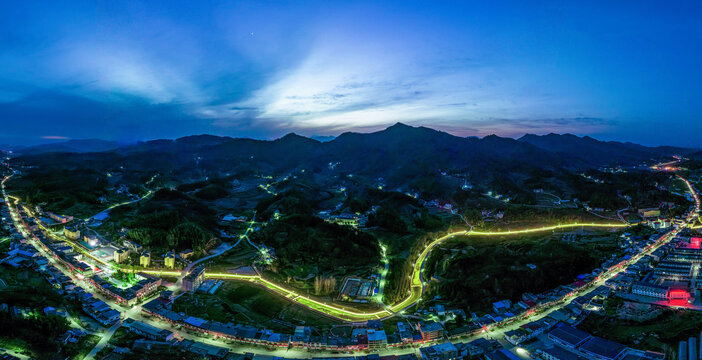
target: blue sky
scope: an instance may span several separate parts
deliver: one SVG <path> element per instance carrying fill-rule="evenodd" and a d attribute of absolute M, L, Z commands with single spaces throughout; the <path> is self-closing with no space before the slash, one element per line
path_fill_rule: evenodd
<path fill-rule="evenodd" d="M 561 2 L 487 1 L 267 2 L 88 1 L 40 2 L 2 2 L 0 15 L 0 142 L 36 142 L 44 138 L 99 138 L 121 140 L 168 138 L 203 133 L 271 139 L 292 131 L 304 135 L 337 135 L 345 131 L 374 131 L 397 122 L 434 127 L 462 136 L 495 134 L 512 137 L 528 133 L 566 132 L 641 143 L 699 146 L 702 106 L 702 6 L 697 2 L 651 2 L 643 1 Z"/>

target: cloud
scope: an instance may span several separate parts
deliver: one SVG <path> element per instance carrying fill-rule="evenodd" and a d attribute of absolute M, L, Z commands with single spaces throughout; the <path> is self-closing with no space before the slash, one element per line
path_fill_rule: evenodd
<path fill-rule="evenodd" d="M 54 140 L 67 140 L 71 138 L 64 136 L 52 135 L 48 135 L 46 136 L 42 136 L 41 139 Z"/>
<path fill-rule="evenodd" d="M 149 100 L 127 94 L 112 94 L 109 99 L 95 99 L 59 91 L 42 91 L 32 93 L 17 101 L 0 103 L 0 118 L 14 120 L 4 123 L 0 133 L 0 137 L 32 138 L 37 139 L 47 133 L 73 138 L 82 138 L 91 137 L 119 140 L 148 139 L 191 135 L 196 128 L 201 132 L 215 132 L 210 120 L 189 115 L 190 111 L 186 106 L 176 103 L 153 104 Z"/>
<path fill-rule="evenodd" d="M 125 93 L 144 98 L 154 103 L 185 102 L 199 103 L 208 99 L 194 78 L 192 66 L 175 64 L 164 54 L 154 54 L 126 44 L 117 42 L 102 44 L 91 42 L 80 43 L 67 45 L 64 51 L 60 52 L 61 56 L 55 59 L 55 65 L 61 69 L 60 77 L 64 79 L 68 78 L 80 85 L 82 93 L 94 96 L 106 93 Z"/>
<path fill-rule="evenodd" d="M 401 49 L 395 54 L 362 44 L 344 44 L 343 48 L 335 44 L 320 43 L 298 66 L 279 73 L 261 88 L 242 100 L 214 106 L 204 106 L 198 110 L 200 115 L 216 118 L 216 126 L 229 127 L 242 121 L 255 123 L 263 127 L 294 130 L 309 133 L 337 134 L 349 130 L 376 130 L 399 121 L 462 131 L 469 129 L 484 132 L 487 125 L 494 126 L 493 132 L 511 133 L 557 125 L 557 129 L 575 130 L 586 122 L 558 120 L 579 118 L 587 107 L 584 102 L 573 97 L 553 94 L 556 89 L 537 86 L 520 66 L 504 65 L 488 65 L 471 61 L 448 66 L 445 59 Z M 530 118 L 547 120 L 525 120 Z"/>
<path fill-rule="evenodd" d="M 563 133 L 590 134 L 602 132 L 610 129 L 616 125 L 616 122 L 602 118 L 584 117 L 573 117 L 571 118 L 548 118 L 540 119 L 518 118 L 514 119 L 502 118 L 487 119 L 471 122 L 472 128 L 467 128 L 452 126 L 439 126 L 440 129 L 462 136 L 470 136 L 468 135 L 481 136 L 496 134 L 501 136 L 518 137 L 527 133 L 543 134 L 552 133 Z"/>

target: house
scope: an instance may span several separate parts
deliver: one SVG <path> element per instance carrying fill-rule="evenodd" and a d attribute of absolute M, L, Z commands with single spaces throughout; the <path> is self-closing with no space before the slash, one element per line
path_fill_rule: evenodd
<path fill-rule="evenodd" d="M 495 351 L 488 353 L 485 354 L 485 359 L 488 360 L 521 360 L 520 358 L 511 352 L 505 349 L 500 349 Z"/>
<path fill-rule="evenodd" d="M 397 331 L 396 333 L 399 337 L 402 342 L 411 342 L 413 338 L 411 329 L 402 322 L 398 322 L 396 326 L 397 326 Z"/>
<path fill-rule="evenodd" d="M 169 341 L 174 338 L 174 334 L 170 331 L 164 329 L 160 329 L 145 323 L 133 320 L 134 319 L 129 319 L 124 322 L 124 326 L 129 329 L 133 332 L 141 336 L 143 336 L 152 340 L 161 341 Z"/>
<path fill-rule="evenodd" d="M 310 339 L 311 333 L 311 329 L 308 327 L 300 326 L 296 326 L 293 337 L 292 341 L 294 342 L 292 343 L 305 343 L 309 341 Z"/>
<path fill-rule="evenodd" d="M 659 208 L 643 208 L 638 210 L 638 213 L 640 217 L 644 218 L 648 218 L 659 217 L 661 213 Z"/>
<path fill-rule="evenodd" d="M 129 256 L 129 251 L 125 249 L 117 249 L 117 250 L 113 252 L 114 258 L 114 262 L 118 264 L 119 264 L 127 260 Z"/>
<path fill-rule="evenodd" d="M 189 351 L 193 353 L 209 359 L 222 359 L 226 357 L 229 352 L 228 349 L 211 345 L 205 344 L 200 342 L 196 342 L 188 340 L 183 340 L 185 341 L 181 341 L 181 345 Z"/>
<path fill-rule="evenodd" d="M 205 278 L 205 271 L 204 267 L 198 267 L 189 274 L 183 278 L 182 283 L 182 287 L 183 291 L 194 291 L 204 282 Z"/>
<path fill-rule="evenodd" d="M 597 337 L 592 337 L 577 349 L 589 358 L 600 360 L 614 360 L 619 358 L 627 349 L 627 347 L 621 344 Z"/>
<path fill-rule="evenodd" d="M 590 334 L 584 331 L 579 330 L 569 325 L 561 324 L 561 325 L 552 330 L 547 337 L 555 343 L 565 347 L 574 349 L 581 345 L 591 338 Z"/>
<path fill-rule="evenodd" d="M 434 340 L 440 338 L 444 337 L 444 330 L 442 326 L 437 322 L 430 322 L 424 323 L 419 326 L 419 330 L 421 334 L 423 340 L 428 341 Z"/>
<path fill-rule="evenodd" d="M 545 360 L 585 360 L 584 358 L 572 352 L 566 350 L 557 346 L 552 348 L 546 349 L 540 349 L 536 350 L 536 354 L 541 358 Z"/>
<path fill-rule="evenodd" d="M 164 265 L 166 268 L 173 269 L 175 266 L 175 255 L 173 252 L 169 252 L 165 254 L 164 259 Z"/>
<path fill-rule="evenodd" d="M 141 254 L 140 259 L 140 266 L 144 267 L 148 267 L 150 266 L 151 258 L 151 254 L 149 251 L 145 251 Z"/>
<path fill-rule="evenodd" d="M 65 226 L 63 230 L 64 235 L 69 239 L 73 240 L 77 240 L 81 238 L 81 233 L 79 229 L 78 229 L 74 226 Z"/>
<path fill-rule="evenodd" d="M 187 249 L 182 251 L 179 253 L 180 258 L 185 259 L 187 259 L 193 256 L 194 255 L 194 251 L 191 249 Z"/>
<path fill-rule="evenodd" d="M 428 347 L 420 348 L 420 354 L 422 359 L 431 360 L 455 360 L 459 358 L 457 347 L 453 344 L 449 342 L 445 343 L 439 344 Z"/>
<path fill-rule="evenodd" d="M 645 296 L 650 297 L 662 299 L 667 299 L 669 287 L 665 286 L 648 283 L 642 282 L 638 282 L 633 285 L 631 293 L 637 295 Z"/>
<path fill-rule="evenodd" d="M 510 309 L 512 304 L 510 300 L 504 300 L 493 303 L 493 311 L 498 314 L 504 313 Z"/>
<path fill-rule="evenodd" d="M 381 349 L 387 347 L 388 341 L 387 336 L 384 330 L 371 330 L 373 329 L 367 331 L 368 347 L 370 350 L 377 349 Z"/>

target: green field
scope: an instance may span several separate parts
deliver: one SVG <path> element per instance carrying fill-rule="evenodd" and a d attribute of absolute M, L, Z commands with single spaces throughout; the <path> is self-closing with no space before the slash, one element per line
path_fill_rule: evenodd
<path fill-rule="evenodd" d="M 211 320 L 240 323 L 266 327 L 274 330 L 290 332 L 291 326 L 309 323 L 323 327 L 341 323 L 340 322 L 321 315 L 316 312 L 295 304 L 277 294 L 272 293 L 259 286 L 237 281 L 227 281 L 215 295 L 188 294 L 178 298 L 173 307 L 174 311 L 187 313 L 189 315 Z"/>

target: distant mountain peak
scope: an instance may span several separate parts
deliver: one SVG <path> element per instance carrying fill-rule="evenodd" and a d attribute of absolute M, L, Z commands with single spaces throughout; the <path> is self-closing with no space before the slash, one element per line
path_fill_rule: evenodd
<path fill-rule="evenodd" d="M 290 132 L 282 137 L 274 141 L 277 141 L 275 142 L 290 143 L 319 143 L 319 141 L 300 135 L 297 134 L 293 132 Z"/>
<path fill-rule="evenodd" d="M 289 132 L 291 133 L 288 133 L 279 139 L 280 140 L 291 140 L 300 139 L 311 140 L 311 139 L 301 135 L 299 135 L 293 132 Z"/>
<path fill-rule="evenodd" d="M 93 152 L 100 152 L 113 150 L 118 148 L 119 144 L 114 141 L 109 141 L 97 139 L 71 139 L 64 141 L 51 143 L 32 146 L 22 149 L 22 152 L 27 153 L 39 153 L 62 152 L 74 153 Z"/>
<path fill-rule="evenodd" d="M 415 128 L 411 126 L 403 123 L 401 122 L 397 122 L 387 128 L 386 129 L 386 130 L 395 129 L 404 129 Z"/>
<path fill-rule="evenodd" d="M 653 148 L 635 144 L 612 141 L 604 141 L 598 140 L 589 136 L 580 136 L 568 133 L 560 134 L 551 133 L 546 135 L 542 135 L 526 134 L 517 140 L 542 148 L 542 149 L 567 155 L 594 164 L 632 164 L 658 157 L 663 157 L 671 155 L 670 149 L 660 148 Z"/>

